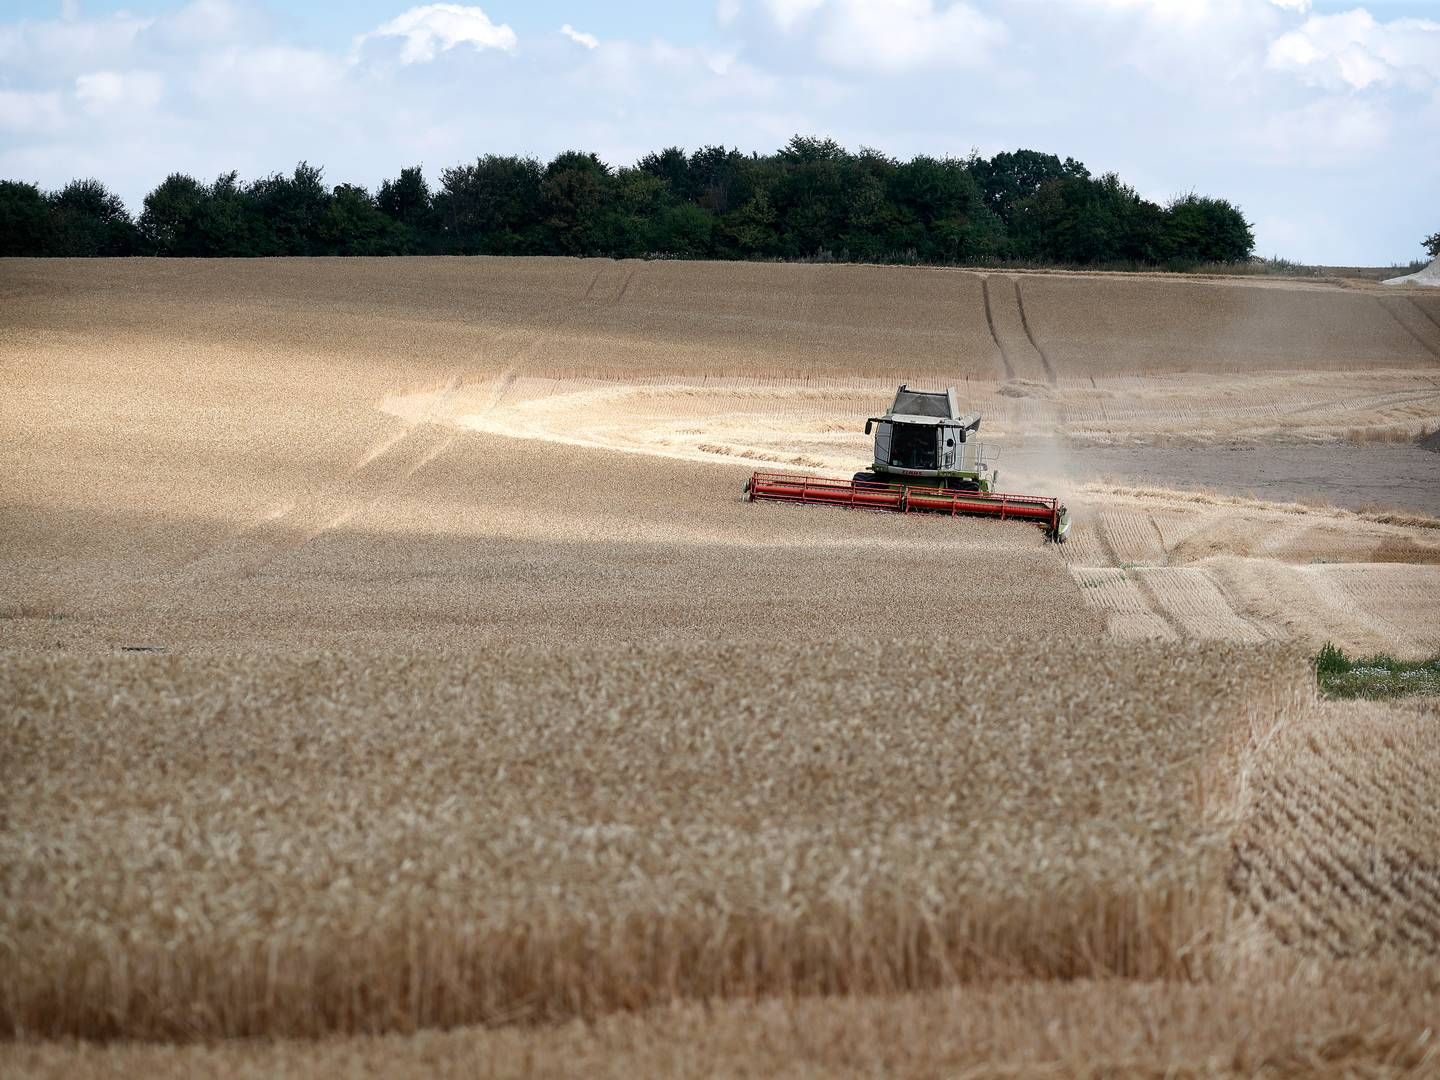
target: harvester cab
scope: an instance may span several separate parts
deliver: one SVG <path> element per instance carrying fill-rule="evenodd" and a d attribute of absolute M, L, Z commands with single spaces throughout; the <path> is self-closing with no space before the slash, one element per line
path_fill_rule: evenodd
<path fill-rule="evenodd" d="M 935 487 L 987 493 L 994 489 L 997 478 L 983 455 L 978 433 L 981 418 L 978 413 L 960 413 L 953 386 L 942 392 L 912 390 L 902 383 L 891 406 L 883 416 L 866 419 L 865 433 L 874 435 L 874 459 L 869 471 L 855 474 L 856 482 L 893 482 L 919 478 Z"/>
<path fill-rule="evenodd" d="M 941 392 L 914 391 L 902 384 L 885 415 L 867 419 L 865 431 L 874 435 L 874 460 L 868 471 L 855 474 L 851 480 L 793 473 L 755 472 L 744 488 L 747 499 L 839 506 L 872 511 L 976 516 L 1028 521 L 1043 527 L 1050 540 L 1063 541 L 1071 528 L 1068 512 L 1057 498 L 994 492 L 995 475 L 983 457 L 978 436 L 980 415 L 959 413 L 954 387 Z"/>

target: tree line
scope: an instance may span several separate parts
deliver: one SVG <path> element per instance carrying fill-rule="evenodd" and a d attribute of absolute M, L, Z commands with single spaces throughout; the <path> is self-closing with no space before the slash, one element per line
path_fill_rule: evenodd
<path fill-rule="evenodd" d="M 278 173 L 243 184 L 233 171 L 208 182 L 174 173 L 147 195 L 137 218 L 100 181 L 83 178 L 51 193 L 25 182 L 0 181 L 0 255 L 237 257 L 295 255 L 509 254 L 712 259 L 808 259 L 935 264 L 1018 261 L 1081 265 L 1122 263 L 1177 266 L 1245 260 L 1255 249 L 1251 229 L 1239 208 L 1227 201 L 1188 193 L 1162 206 L 1141 197 L 1112 173 L 1095 176 L 1078 160 L 1027 150 L 961 158 L 918 156 L 904 162 L 867 148 L 854 154 L 830 139 L 796 136 L 775 154 L 759 155 L 713 145 L 689 153 L 674 147 L 647 155 L 632 167 L 611 168 L 593 153 L 566 151 L 545 164 L 534 158 L 490 154 L 444 170 L 433 188 L 419 166 L 403 169 L 373 192 L 353 184 L 325 185 L 322 169 L 302 161 L 289 176 Z"/>

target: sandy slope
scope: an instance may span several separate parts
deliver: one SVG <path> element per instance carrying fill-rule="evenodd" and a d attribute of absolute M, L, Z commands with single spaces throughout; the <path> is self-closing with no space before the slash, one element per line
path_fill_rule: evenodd
<path fill-rule="evenodd" d="M 1119 633 L 1154 621 L 1110 618 L 1109 589 L 1075 589 L 1067 562 L 1030 531 L 744 506 L 736 500 L 746 469 L 758 463 L 848 473 L 868 454 L 859 426 L 901 378 L 956 384 L 982 410 L 1006 480 L 1107 510 L 1081 527 L 1076 546 L 1096 569 L 1147 560 L 1105 555 L 1109 533 L 1135 511 L 1122 499 L 1085 491 L 1066 460 L 1015 474 L 1003 466 L 1007 442 L 1060 432 L 1065 442 L 1333 440 L 1358 432 L 1404 438 L 1440 418 L 1440 326 L 1411 298 L 1318 286 L 1069 275 L 1003 275 L 879 268 L 441 259 L 404 261 L 69 263 L 9 262 L 0 267 L 0 360 L 7 379 L 4 525 L 15 556 L 0 572 L 8 642 L 89 645 L 249 642 L 562 640 L 599 633 L 628 636 L 869 635 L 869 611 L 884 598 L 902 598 L 920 623 L 940 621 L 962 576 L 975 631 L 1000 632 L 1014 621 L 1016 589 L 1048 632 L 1084 631 L 1102 617 Z M 1308 615 L 1256 620 L 1242 594 L 1156 555 L 1149 606 L 1225 601 L 1235 617 L 1159 619 L 1172 634 L 1239 637 L 1332 635 L 1409 650 L 1430 646 L 1426 628 L 1369 611 L 1393 594 L 1364 585 L 1371 576 L 1422 597 L 1435 589 L 1432 533 L 1366 527 L 1347 548 L 1301 538 L 1262 559 L 1306 571 L 1277 570 Z M 1319 559 L 1410 564 L 1404 572 L 1307 568 Z M 1215 512 L 1179 501 L 1165 511 L 1204 529 Z M 1245 517 L 1262 548 L 1274 537 L 1265 515 Z M 1353 635 L 1341 631 L 1349 608 L 1360 609 Z"/>

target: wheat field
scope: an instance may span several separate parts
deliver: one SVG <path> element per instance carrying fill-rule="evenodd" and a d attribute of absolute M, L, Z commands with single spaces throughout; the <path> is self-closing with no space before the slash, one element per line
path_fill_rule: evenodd
<path fill-rule="evenodd" d="M 900 991 L 990 978 L 1173 977 L 1203 970 L 1226 911 L 1225 867 L 1247 753 L 1307 700 L 1302 667 L 1278 654 L 1034 645 L 977 651 L 962 669 L 932 643 L 898 641 L 883 647 L 726 647 L 459 660 L 321 656 L 268 663 L 157 658 L 12 664 L 3 693 L 13 704 L 4 734 L 25 812 L 6 833 L 0 1026 L 16 1034 L 166 1038 L 377 1032 L 531 1017 L 550 1020 L 685 998 Z"/>
<path fill-rule="evenodd" d="M 1306 447 L 1363 471 L 1370 442 L 1400 446 L 1440 427 L 1440 313 L 1431 297 L 1364 286 L 1114 275 L 517 259 L 0 262 L 0 974 L 0 1069 L 8 1075 L 710 1074 L 1397 1075 L 1433 1073 L 1438 951 L 1435 705 L 1317 702 L 1305 657 L 1323 642 L 1414 657 L 1440 649 L 1440 523 L 1402 500 L 1365 507 L 1260 499 L 1224 479 L 1224 454 Z M 863 426 L 901 382 L 955 386 L 982 414 L 1006 487 L 1063 496 L 1077 524 L 1062 548 L 1030 526 L 746 504 L 740 486 L 756 466 L 846 475 L 868 459 Z M 1098 475 L 1085 455 L 1098 447 L 1193 449 L 1184 489 Z"/>

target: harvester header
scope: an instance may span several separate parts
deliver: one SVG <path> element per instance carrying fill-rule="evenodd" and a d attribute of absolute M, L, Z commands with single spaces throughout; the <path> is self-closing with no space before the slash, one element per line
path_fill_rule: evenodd
<path fill-rule="evenodd" d="M 997 475 L 984 458 L 979 438 L 980 414 L 960 412 L 953 386 L 942 392 L 912 390 L 903 383 L 885 415 L 866 419 L 865 432 L 874 435 L 874 459 L 869 469 L 848 480 L 802 474 L 756 471 L 744 489 L 748 499 L 819 504 L 897 513 L 922 512 L 1030 521 L 1041 525 L 1050 539 L 1063 542 L 1070 528 L 1069 513 L 1057 498 L 999 493 L 993 490 Z"/>

